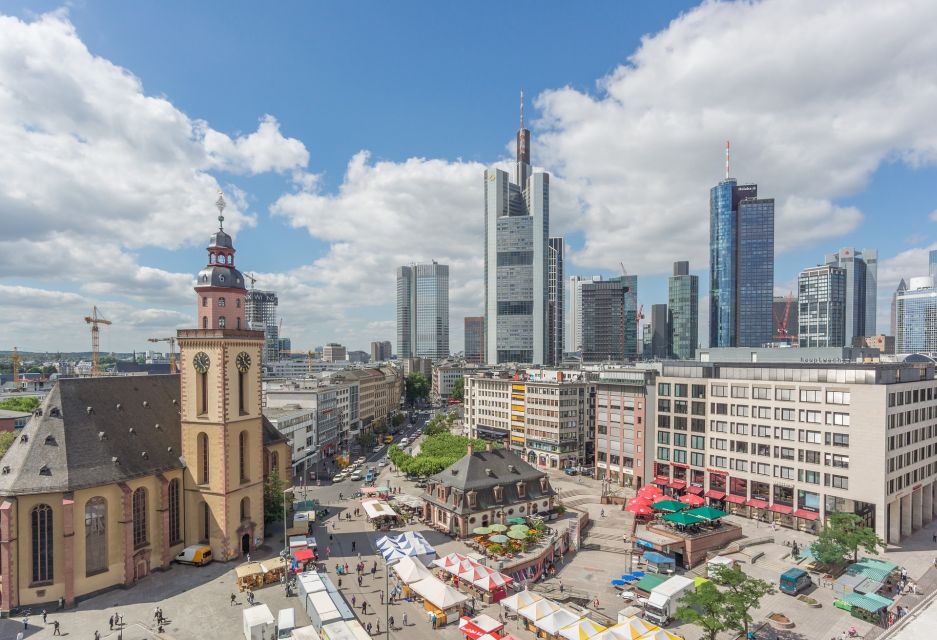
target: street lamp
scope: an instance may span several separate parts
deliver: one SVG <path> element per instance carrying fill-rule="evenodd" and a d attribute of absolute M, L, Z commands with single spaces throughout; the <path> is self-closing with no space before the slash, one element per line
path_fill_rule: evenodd
<path fill-rule="evenodd" d="M 385 618 L 386 628 L 385 637 L 389 640 L 390 630 L 389 606 L 390 602 L 389 579 L 390 567 L 397 562 L 393 563 L 389 560 L 385 558 L 385 595 L 384 599 L 385 607 Z"/>

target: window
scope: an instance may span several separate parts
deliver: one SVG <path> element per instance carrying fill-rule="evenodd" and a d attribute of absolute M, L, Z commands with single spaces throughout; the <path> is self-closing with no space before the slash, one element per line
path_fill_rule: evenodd
<path fill-rule="evenodd" d="M 706 386 L 701 384 L 692 384 L 691 387 L 691 392 L 692 398 L 697 399 L 706 399 Z"/>
<path fill-rule="evenodd" d="M 686 400 L 674 400 L 674 413 L 686 414 L 688 409 Z"/>
<path fill-rule="evenodd" d="M 236 308 L 240 308 L 241 306 L 241 302 L 240 298 L 236 298 Z"/>
<path fill-rule="evenodd" d="M 678 433 L 674 435 L 673 442 L 674 446 L 682 447 L 686 447 L 687 435 Z"/>
<path fill-rule="evenodd" d="M 821 412 L 813 410 L 799 410 L 799 421 L 814 424 L 820 424 L 822 420 L 821 419 Z"/>
<path fill-rule="evenodd" d="M 684 383 L 676 383 L 674 386 L 674 395 L 678 397 L 683 397 L 683 398 L 687 397 L 687 385 Z"/>
<path fill-rule="evenodd" d="M 674 416 L 674 429 L 686 431 L 687 429 L 687 418 L 683 416 Z"/>
<path fill-rule="evenodd" d="M 503 499 L 503 487 L 499 486 L 495 486 L 493 489 L 494 501 L 500 503 Z"/>
<path fill-rule="evenodd" d="M 824 464 L 827 466 L 831 466 L 844 469 L 849 468 L 849 456 L 847 455 L 824 453 Z"/>
<path fill-rule="evenodd" d="M 726 468 L 728 461 L 727 457 L 723 456 L 710 455 L 710 464 L 715 467 L 722 468 Z"/>
<path fill-rule="evenodd" d="M 731 398 L 748 398 L 748 387 L 744 386 L 737 386 L 733 385 L 731 388 Z"/>
<path fill-rule="evenodd" d="M 201 542 L 208 542 L 210 538 L 211 522 L 211 514 L 209 506 L 207 502 L 203 502 L 201 506 Z"/>
<path fill-rule="evenodd" d="M 271 452 L 270 464 L 271 470 L 278 471 L 279 463 L 278 452 Z"/>
<path fill-rule="evenodd" d="M 145 488 L 141 487 L 133 491 L 132 500 L 133 528 L 133 537 L 134 547 L 137 548 L 146 545 L 148 540 L 147 529 L 147 497 Z"/>
<path fill-rule="evenodd" d="M 752 387 L 752 398 L 762 400 L 770 400 L 770 388 L 766 387 Z"/>
<path fill-rule="evenodd" d="M 207 414 L 208 406 L 208 393 L 207 372 L 197 374 L 197 391 L 199 408 L 198 406 L 198 414 L 203 415 Z"/>
<path fill-rule="evenodd" d="M 841 447 L 849 447 L 849 434 L 842 434 L 826 432 L 826 441 L 828 445 L 836 446 Z"/>
<path fill-rule="evenodd" d="M 770 475 L 771 471 L 771 465 L 764 463 L 752 461 L 751 466 L 751 472 L 755 474 L 762 475 Z"/>
<path fill-rule="evenodd" d="M 203 316 L 202 319 L 202 327 L 203 329 L 207 329 L 208 327 L 208 320 L 207 316 Z"/>
<path fill-rule="evenodd" d="M 107 557 L 106 520 L 106 501 L 101 497 L 93 497 L 86 503 L 85 512 L 85 544 L 86 574 L 88 577 L 108 570 Z"/>
<path fill-rule="evenodd" d="M 792 428 L 787 428 L 775 427 L 774 432 L 774 437 L 778 439 L 792 441 L 795 439 L 795 430 Z"/>
<path fill-rule="evenodd" d="M 800 389 L 800 401 L 802 402 L 817 403 L 821 402 L 821 390 Z"/>
<path fill-rule="evenodd" d="M 220 329 L 224 329 L 226 325 L 225 317 L 221 315 L 218 319 L 218 328 Z"/>
<path fill-rule="evenodd" d="M 658 396 L 670 396 L 670 383 L 658 383 Z"/>
<path fill-rule="evenodd" d="M 248 434 L 246 430 L 239 433 L 239 468 L 241 481 L 244 482 L 249 479 L 248 448 Z"/>
<path fill-rule="evenodd" d="M 820 484 L 820 476 L 819 472 L 810 470 L 804 470 L 803 474 L 804 478 L 804 482 L 812 484 Z"/>
<path fill-rule="evenodd" d="M 248 522 L 251 520 L 250 497 L 243 497 L 240 502 L 240 518 L 241 522 Z"/>
<path fill-rule="evenodd" d="M 795 457 L 794 449 L 789 447 L 775 447 L 775 457 L 777 457 L 785 460 L 789 460 L 793 461 Z"/>
<path fill-rule="evenodd" d="M 517 493 L 518 497 L 522 498 L 526 497 L 526 486 L 524 482 L 518 482 L 516 485 Z"/>
<path fill-rule="evenodd" d="M 247 415 L 246 394 L 245 390 L 246 384 L 246 372 L 238 372 L 238 392 L 239 414 L 242 415 Z"/>
<path fill-rule="evenodd" d="M 39 504 L 31 510 L 32 565 L 32 583 L 41 583 L 50 582 L 54 580 L 53 567 L 53 515 L 52 508 L 46 504 Z"/>
<path fill-rule="evenodd" d="M 690 457 L 690 465 L 697 467 L 703 467 L 705 464 L 705 454 L 696 452 L 691 452 Z"/>
<path fill-rule="evenodd" d="M 198 484 L 209 484 L 209 479 L 210 463 L 208 437 L 206 433 L 202 432 L 197 435 L 197 453 L 199 465 L 198 470 Z"/>
<path fill-rule="evenodd" d="M 701 436 L 691 436 L 691 448 L 701 450 L 705 450 L 705 437 Z"/>
<path fill-rule="evenodd" d="M 799 430 L 798 434 L 799 436 L 799 441 L 815 444 L 821 444 L 822 440 L 821 436 L 821 432 L 817 431 L 811 431 Z"/>
<path fill-rule="evenodd" d="M 794 389 L 786 388 L 775 388 L 775 400 L 782 401 L 793 401 L 794 397 Z"/>
<path fill-rule="evenodd" d="M 794 421 L 796 417 L 794 409 L 775 408 L 775 414 L 774 416 L 775 420 Z M 769 416 L 758 416 L 761 417 L 771 417 Z"/>
<path fill-rule="evenodd" d="M 832 412 L 832 424 L 839 426 L 850 426 L 850 414 L 846 413 Z"/>
<path fill-rule="evenodd" d="M 691 418 L 691 431 L 697 433 L 705 433 L 705 420 L 701 418 Z"/>
<path fill-rule="evenodd" d="M 226 306 L 226 302 L 224 297 L 219 297 L 218 300 L 218 307 L 224 307 Z"/>
<path fill-rule="evenodd" d="M 713 384 L 711 388 L 711 395 L 715 397 L 727 397 L 727 385 L 717 385 Z"/>
<path fill-rule="evenodd" d="M 671 419 L 669 415 L 658 414 L 658 428 L 670 428 L 671 424 Z"/>
<path fill-rule="evenodd" d="M 728 423 L 723 421 L 710 421 L 710 430 L 717 432 L 724 433 L 728 432 Z"/>
<path fill-rule="evenodd" d="M 169 482 L 168 489 L 169 523 L 169 537 L 171 546 L 172 545 L 182 542 L 180 514 L 180 483 L 178 479 L 174 479 Z"/>
<path fill-rule="evenodd" d="M 846 405 L 850 404 L 850 391 L 826 391 L 826 402 L 829 404 Z"/>
<path fill-rule="evenodd" d="M 848 478 L 844 476 L 834 475 L 828 474 L 824 474 L 825 479 L 825 484 L 832 487 L 842 489 L 848 489 Z M 829 477 L 829 482 L 826 482 L 826 477 Z"/>
<path fill-rule="evenodd" d="M 759 437 L 771 437 L 771 427 L 766 425 L 752 425 L 752 435 Z"/>
<path fill-rule="evenodd" d="M 657 459 L 660 460 L 665 460 L 665 461 L 670 459 L 670 452 L 669 448 L 661 447 L 657 447 Z"/>
<path fill-rule="evenodd" d="M 208 301 L 207 297 L 202 297 L 202 307 L 207 307 L 208 305 Z"/>
<path fill-rule="evenodd" d="M 664 399 L 658 399 L 658 411 L 666 412 L 670 412 L 670 400 Z"/>
<path fill-rule="evenodd" d="M 811 464 L 820 464 L 820 452 L 813 450 L 808 450 L 800 449 L 798 455 L 800 461 Z"/>
<path fill-rule="evenodd" d="M 670 444 L 670 432 L 658 432 L 658 436 L 657 441 L 660 444 Z"/>
<path fill-rule="evenodd" d="M 719 450 L 726 450 L 728 447 L 728 440 L 721 438 L 710 438 L 710 447 Z"/>
<path fill-rule="evenodd" d="M 682 450 L 674 449 L 673 454 L 673 462 L 684 464 L 686 464 L 687 459 L 687 455 L 686 451 Z"/>
<path fill-rule="evenodd" d="M 794 469 L 790 467 L 782 466 L 775 465 L 773 471 L 774 477 L 777 477 L 785 479 L 794 479 Z"/>
<path fill-rule="evenodd" d="M 693 401 L 691 404 L 691 413 L 698 416 L 705 415 L 705 402 Z"/>

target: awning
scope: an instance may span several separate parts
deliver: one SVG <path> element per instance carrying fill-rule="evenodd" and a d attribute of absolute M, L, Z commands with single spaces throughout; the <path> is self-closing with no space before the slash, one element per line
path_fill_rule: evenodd
<path fill-rule="evenodd" d="M 653 483 L 654 484 L 666 486 L 670 483 L 669 478 L 660 476 L 656 476 Z"/>
<path fill-rule="evenodd" d="M 813 521 L 818 519 L 818 513 L 813 511 L 802 509 L 798 509 L 794 512 L 794 516 L 800 518 Z"/>
<path fill-rule="evenodd" d="M 297 562 L 301 562 L 308 561 L 314 559 L 314 554 L 312 550 L 307 548 L 303 548 L 298 550 L 293 553 L 293 557 L 295 558 Z"/>
<path fill-rule="evenodd" d="M 668 486 L 673 489 L 682 489 L 686 486 L 686 482 L 681 480 L 675 480 L 668 483 Z"/>
<path fill-rule="evenodd" d="M 497 620 L 485 614 L 482 614 L 474 618 L 470 618 L 464 615 L 459 622 L 459 631 L 464 635 L 472 640 L 476 640 L 489 633 L 494 633 L 500 631 L 505 626 Z"/>
<path fill-rule="evenodd" d="M 777 513 L 784 514 L 792 514 L 793 508 L 789 506 L 775 503 L 769 506 L 769 510 Z"/>
<path fill-rule="evenodd" d="M 687 487 L 687 492 L 691 494 L 697 495 L 701 495 L 703 492 L 703 488 L 698 486 L 690 485 L 692 486 Z"/>
<path fill-rule="evenodd" d="M 654 564 L 675 564 L 675 559 L 665 555 L 656 552 L 648 551 L 643 554 L 643 559 Z"/>
<path fill-rule="evenodd" d="M 851 605 L 865 610 L 871 613 L 875 613 L 882 609 L 890 606 L 892 601 L 880 596 L 874 596 L 873 594 L 863 595 L 856 593 L 846 593 L 842 599 Z"/>
<path fill-rule="evenodd" d="M 724 499 L 726 496 L 725 492 L 720 491 L 711 489 L 705 492 L 705 497 L 720 500 Z"/>
<path fill-rule="evenodd" d="M 397 517 L 396 512 L 385 502 L 378 500 L 371 499 L 362 501 L 362 505 L 368 518 L 370 519 L 374 519 L 382 517 Z"/>
<path fill-rule="evenodd" d="M 726 501 L 738 504 L 743 504 L 746 502 L 746 498 L 744 496 L 740 496 L 732 494 L 728 494 L 724 496 Z"/>
<path fill-rule="evenodd" d="M 768 503 L 767 501 L 755 498 L 753 498 L 748 500 L 745 504 L 750 507 L 761 509 L 764 509 L 768 507 Z"/>

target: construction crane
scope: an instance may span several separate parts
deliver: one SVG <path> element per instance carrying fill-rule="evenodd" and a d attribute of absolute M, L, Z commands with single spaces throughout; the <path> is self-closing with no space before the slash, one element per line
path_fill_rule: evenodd
<path fill-rule="evenodd" d="M 175 344 L 176 340 L 175 337 L 169 337 L 167 338 L 149 338 L 148 341 L 153 343 L 168 342 L 170 347 L 169 366 L 170 364 L 170 373 L 173 374 L 177 373 L 176 355 Z"/>
<path fill-rule="evenodd" d="M 789 292 L 784 310 L 783 318 L 778 315 L 775 310 L 774 317 L 777 329 L 777 334 L 775 338 L 776 342 L 786 342 L 790 345 L 793 341 L 793 336 L 790 335 L 788 328 L 790 317 L 790 311 L 792 306 L 793 296 L 792 292 Z"/>
<path fill-rule="evenodd" d="M 314 364 L 315 352 L 311 350 L 306 352 L 307 360 L 307 377 L 312 378 L 314 377 Z"/>
<path fill-rule="evenodd" d="M 14 346 L 13 353 L 11 357 L 13 378 L 14 387 L 19 391 L 19 366 L 23 359 L 18 355 L 18 350 L 16 346 Z"/>
<path fill-rule="evenodd" d="M 95 305 L 91 315 L 84 318 L 87 324 L 91 324 L 92 348 L 92 370 L 91 375 L 96 376 L 100 374 L 99 367 L 99 325 L 111 325 L 112 322 L 103 318 L 98 316 L 98 311 Z"/>
<path fill-rule="evenodd" d="M 255 289 L 254 288 L 254 285 L 257 278 L 252 274 L 250 273 L 245 273 L 244 275 L 249 281 L 250 279 L 251 286 L 251 290 Z"/>

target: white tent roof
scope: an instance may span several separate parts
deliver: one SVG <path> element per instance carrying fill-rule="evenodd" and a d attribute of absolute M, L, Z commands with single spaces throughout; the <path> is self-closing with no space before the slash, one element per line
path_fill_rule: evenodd
<path fill-rule="evenodd" d="M 528 620 L 535 621 L 548 615 L 560 609 L 558 605 L 550 599 L 542 598 L 518 610 L 519 614 Z"/>
<path fill-rule="evenodd" d="M 320 640 L 320 636 L 312 624 L 304 627 L 294 628 L 291 634 L 291 640 Z"/>
<path fill-rule="evenodd" d="M 394 572 L 400 577 L 403 582 L 408 584 L 425 578 L 432 577 L 432 573 L 419 562 L 410 557 L 403 557 L 393 567 Z"/>
<path fill-rule="evenodd" d="M 535 626 L 550 635 L 558 634 L 559 630 L 578 621 L 580 617 L 573 613 L 565 609 L 560 609 L 535 622 Z"/>
<path fill-rule="evenodd" d="M 469 600 L 469 596 L 462 593 L 434 577 L 429 577 L 422 580 L 417 581 L 409 585 L 411 589 L 433 605 L 442 610 L 447 609 Z"/>
<path fill-rule="evenodd" d="M 560 636 L 569 640 L 581 640 L 584 638 L 593 638 L 608 628 L 587 618 L 582 618 L 576 622 L 560 630 Z"/>
<path fill-rule="evenodd" d="M 355 634 L 349 626 L 347 622 L 341 620 L 323 625 L 321 631 L 320 635 L 330 640 L 358 640 Z"/>
<path fill-rule="evenodd" d="M 397 517 L 396 512 L 385 502 L 375 499 L 362 501 L 362 506 L 365 510 L 367 517 L 371 519 L 382 517 Z"/>
<path fill-rule="evenodd" d="M 499 604 L 506 609 L 517 612 L 518 610 L 531 604 L 543 598 L 540 595 L 525 589 L 525 590 L 508 597 L 501 600 Z"/>
<path fill-rule="evenodd" d="M 247 626 L 252 627 L 260 625 L 274 624 L 274 619 L 269 607 L 265 604 L 260 604 L 243 610 L 243 619 Z"/>
<path fill-rule="evenodd" d="M 459 626 L 460 630 L 467 623 L 473 624 L 486 633 L 492 632 L 504 627 L 504 624 L 497 620 L 486 614 L 481 614 L 473 618 L 463 617 L 460 621 Z"/>

